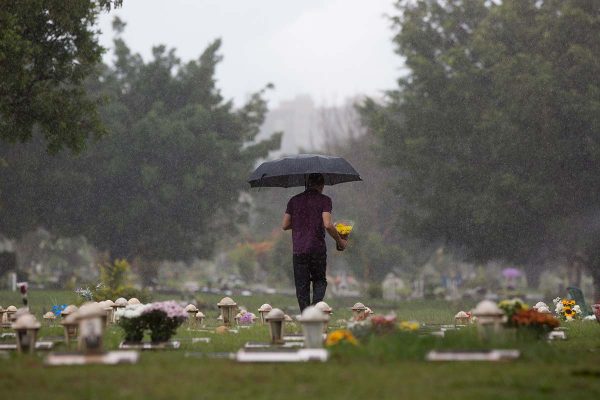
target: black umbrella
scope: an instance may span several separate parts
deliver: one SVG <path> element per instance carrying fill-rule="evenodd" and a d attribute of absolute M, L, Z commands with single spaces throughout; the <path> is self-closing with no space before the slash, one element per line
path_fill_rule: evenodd
<path fill-rule="evenodd" d="M 289 187 L 306 186 L 308 175 L 312 173 L 320 173 L 324 175 L 326 185 L 334 185 L 340 183 L 362 180 L 356 170 L 343 158 L 323 155 L 303 154 L 285 157 L 277 160 L 264 162 L 250 175 L 248 181 L 252 187 Z"/>

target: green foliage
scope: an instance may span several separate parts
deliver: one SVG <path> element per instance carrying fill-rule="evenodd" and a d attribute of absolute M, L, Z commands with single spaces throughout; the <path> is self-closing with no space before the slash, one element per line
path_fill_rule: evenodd
<path fill-rule="evenodd" d="M 166 315 L 165 312 L 156 310 L 145 314 L 140 318 L 145 322 L 146 326 L 150 331 L 151 341 L 157 343 L 168 341 L 176 332 L 178 327 L 184 322 L 184 318 L 171 318 Z"/>
<path fill-rule="evenodd" d="M 288 285 L 293 283 L 292 247 L 292 243 L 288 235 L 280 234 L 275 237 L 273 247 L 269 255 L 268 261 L 265 269 L 268 273 L 268 278 L 272 283 Z"/>
<path fill-rule="evenodd" d="M 279 146 L 280 134 L 259 143 L 255 139 L 267 110 L 262 89 L 239 109 L 223 99 L 216 85 L 215 70 L 222 57 L 219 55 L 220 39 L 211 43 L 197 60 L 181 63 L 173 51 L 159 45 L 153 49 L 153 59 L 146 63 L 138 54 L 132 54 L 119 35 L 116 40 L 115 67 L 102 66 L 94 79 L 89 81 L 90 92 L 108 99 L 108 104 L 102 108 L 102 118 L 110 133 L 101 140 L 87 145 L 89 150 L 78 156 L 61 153 L 54 157 L 44 154 L 43 143 L 36 137 L 29 145 L 15 145 L 9 150 L 0 149 L 0 158 L 4 158 L 9 166 L 0 170 L 0 187 L 4 188 L 0 211 L 4 233 L 15 237 L 41 224 L 57 234 L 80 233 L 101 249 L 110 251 L 111 257 L 148 260 L 210 257 L 218 237 L 237 228 L 239 196 L 245 185 L 245 179 L 257 159 L 266 156 L 270 150 Z M 117 31 L 122 31 L 124 24 L 116 20 Z"/>
<path fill-rule="evenodd" d="M 400 169 L 396 187 L 409 204 L 405 217 L 406 227 L 419 236 L 432 240 L 438 239 L 467 249 L 472 258 L 482 260 L 498 257 L 531 263 L 539 254 L 559 250 L 566 245 L 571 253 L 580 243 L 564 243 L 564 234 L 581 229 L 572 223 L 572 218 L 596 211 L 600 185 L 597 168 L 600 163 L 600 37 L 596 33 L 600 27 L 600 2 L 511 0 L 496 3 L 483 0 L 421 1 L 398 1 L 400 15 L 393 20 L 398 32 L 394 39 L 398 53 L 405 57 L 409 73 L 399 81 L 399 89 L 389 92 L 385 104 L 381 105 L 372 100 L 365 101 L 361 109 L 364 120 L 382 141 L 381 153 L 384 160 Z M 596 228 L 587 226 L 584 230 L 593 236 Z"/>
<path fill-rule="evenodd" d="M 383 297 L 383 293 L 382 289 L 381 284 L 376 283 L 372 283 L 371 285 L 370 283 L 367 289 L 367 294 L 368 298 L 373 299 L 380 299 Z"/>
<path fill-rule="evenodd" d="M 124 259 L 117 259 L 112 263 L 105 263 L 100 266 L 101 285 L 94 291 L 94 297 L 96 301 L 102 301 L 108 299 L 114 300 L 120 297 L 128 299 L 133 297 L 137 298 L 143 303 L 147 302 L 149 298 L 148 293 L 137 289 L 132 285 L 130 280 L 131 268 L 130 264 Z"/>
<path fill-rule="evenodd" d="M 230 261 L 237 267 L 239 274 L 245 282 L 250 282 L 254 280 L 257 265 L 256 254 L 254 250 L 250 244 L 246 243 L 244 244 L 240 244 L 228 254 Z"/>
<path fill-rule="evenodd" d="M 123 330 L 124 334 L 124 341 L 126 342 L 137 343 L 141 342 L 144 336 L 144 332 L 146 325 L 144 319 L 140 317 L 136 318 L 120 318 L 118 322 L 118 326 Z"/>
<path fill-rule="evenodd" d="M 96 31 L 94 27 L 99 13 L 121 5 L 122 0 L 75 0 L 66 2 L 62 0 L 33 0 L 29 1 L 5 1 L 0 8 L 0 139 L 10 143 L 29 141 L 35 130 L 39 129 L 45 138 L 48 150 L 54 154 L 64 147 L 77 151 L 82 150 L 89 134 L 99 135 L 105 132 L 97 110 L 98 99 L 87 94 L 83 83 L 100 61 L 104 49 L 98 44 Z"/>

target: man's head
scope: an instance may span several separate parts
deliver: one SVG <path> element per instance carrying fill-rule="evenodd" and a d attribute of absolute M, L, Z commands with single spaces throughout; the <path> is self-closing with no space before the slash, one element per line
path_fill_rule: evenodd
<path fill-rule="evenodd" d="M 324 186 L 324 176 L 320 173 L 312 173 L 308 175 L 307 187 L 310 189 L 316 189 L 320 191 L 322 191 Z"/>

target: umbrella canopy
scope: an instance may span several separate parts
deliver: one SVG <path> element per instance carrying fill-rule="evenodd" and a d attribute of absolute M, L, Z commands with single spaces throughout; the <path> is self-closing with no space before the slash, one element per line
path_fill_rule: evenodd
<path fill-rule="evenodd" d="M 248 181 L 252 187 L 282 187 L 286 188 L 290 187 L 305 186 L 308 178 L 308 175 L 312 173 L 319 173 L 323 174 L 326 185 L 334 185 L 340 183 L 362 180 L 356 170 L 344 158 L 323 155 L 303 154 L 285 157 L 277 160 L 264 162 L 250 175 Z"/>

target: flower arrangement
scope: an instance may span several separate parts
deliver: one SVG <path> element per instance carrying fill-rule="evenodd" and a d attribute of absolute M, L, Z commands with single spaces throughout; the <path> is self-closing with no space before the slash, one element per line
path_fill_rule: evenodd
<path fill-rule="evenodd" d="M 377 315 L 370 318 L 372 333 L 379 334 L 386 334 L 395 332 L 397 328 L 396 321 L 396 315 L 389 315 L 385 316 Z"/>
<path fill-rule="evenodd" d="M 249 325 L 253 324 L 256 318 L 255 314 L 254 314 L 250 312 L 246 312 L 242 314 L 239 319 L 239 324 L 245 325 Z"/>
<path fill-rule="evenodd" d="M 169 340 L 178 328 L 188 317 L 184 309 L 174 301 L 165 301 L 146 305 L 138 304 L 131 304 L 119 310 L 115 313 L 115 318 L 118 322 L 118 325 L 125 331 L 125 342 L 140 342 L 144 335 L 145 330 L 150 330 L 151 342 L 164 342 Z"/>
<path fill-rule="evenodd" d="M 52 313 L 57 317 L 60 317 L 63 310 L 66 309 L 67 305 L 68 304 L 62 304 L 58 305 L 53 305 L 51 309 Z"/>
<path fill-rule="evenodd" d="M 540 337 L 546 334 L 560 325 L 560 322 L 553 316 L 549 314 L 536 311 L 535 309 L 531 309 L 527 310 L 522 310 L 515 313 L 512 317 L 513 325 L 520 329 L 528 329 L 533 331 Z"/>
<path fill-rule="evenodd" d="M 350 330 L 353 335 L 359 340 L 365 339 L 372 334 L 372 327 L 371 320 L 370 319 L 366 320 L 356 321 L 352 320 L 347 323 L 347 329 Z"/>
<path fill-rule="evenodd" d="M 550 314 L 551 313 L 548 306 L 543 302 L 539 302 L 531 308 L 539 312 L 544 313 Z"/>
<path fill-rule="evenodd" d="M 529 309 L 529 306 L 522 301 L 522 300 L 518 298 L 503 300 L 498 304 L 499 308 L 503 310 L 506 316 L 506 326 L 515 326 L 515 324 L 512 317 L 516 314 L 522 311 Z"/>
<path fill-rule="evenodd" d="M 401 331 L 405 331 L 412 332 L 419 330 L 420 326 L 419 322 L 415 321 L 401 321 L 399 324 L 399 328 Z"/>
<path fill-rule="evenodd" d="M 93 301 L 93 294 L 89 287 L 85 287 L 87 288 L 79 288 L 75 289 L 75 293 L 81 297 L 86 301 Z"/>
<path fill-rule="evenodd" d="M 25 308 L 26 307 L 28 306 L 28 283 L 26 282 L 20 282 L 18 283 L 17 284 L 17 288 L 18 287 L 22 297 L 22 301 Z"/>
<path fill-rule="evenodd" d="M 353 222 L 349 221 L 342 221 L 334 223 L 336 230 L 342 239 L 347 240 L 349 236 L 353 229 Z M 341 250 L 339 246 L 336 246 L 337 250 Z"/>
<path fill-rule="evenodd" d="M 352 231 L 353 227 L 353 225 L 349 222 L 338 222 L 334 225 L 338 233 L 343 239 L 347 239 Z"/>
<path fill-rule="evenodd" d="M 350 330 L 340 329 L 341 330 L 336 330 L 332 332 L 327 336 L 325 344 L 328 347 L 334 346 L 345 343 L 353 345 L 358 345 L 358 342 Z"/>
<path fill-rule="evenodd" d="M 553 300 L 555 307 L 555 312 L 562 320 L 566 321 L 570 321 L 582 318 L 582 311 L 579 305 L 577 305 L 575 300 L 569 299 L 562 299 L 558 297 Z"/>
<path fill-rule="evenodd" d="M 145 306 L 140 304 L 132 304 L 120 309 L 115 312 L 115 318 L 118 322 L 118 325 L 125 331 L 125 342 L 140 342 L 143 338 L 144 332 L 146 325 L 142 317 Z"/>
<path fill-rule="evenodd" d="M 187 319 L 187 314 L 183 307 L 179 306 L 175 301 L 166 301 L 148 304 L 142 311 L 142 318 L 150 332 L 152 342 L 161 342 L 168 341 L 172 336 L 180 325 Z"/>
<path fill-rule="evenodd" d="M 103 285 L 104 284 L 100 283 L 93 288 L 91 290 L 89 286 L 88 286 L 84 288 L 79 288 L 75 289 L 75 293 L 81 297 L 82 297 L 84 301 L 89 302 L 94 301 L 94 298 L 97 297 L 96 294 L 103 286 Z"/>

